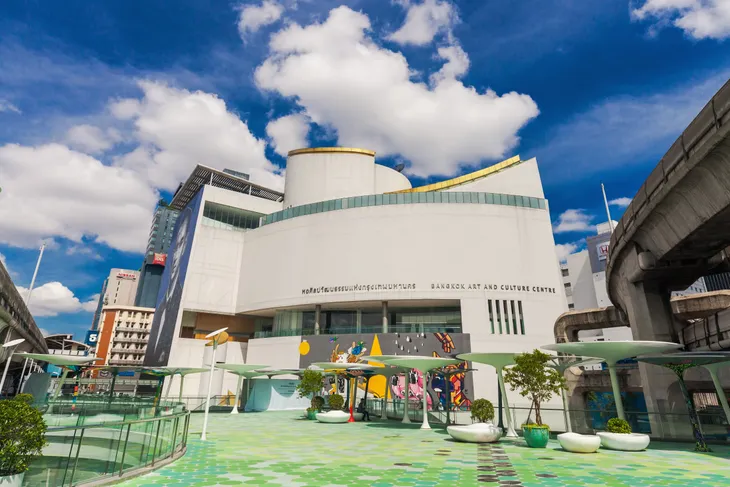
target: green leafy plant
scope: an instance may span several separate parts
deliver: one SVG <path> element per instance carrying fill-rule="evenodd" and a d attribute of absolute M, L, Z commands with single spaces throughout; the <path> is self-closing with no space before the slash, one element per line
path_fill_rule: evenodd
<path fill-rule="evenodd" d="M 485 422 L 493 420 L 495 415 L 494 408 L 493 404 L 489 400 L 483 399 L 476 399 L 471 405 L 471 418 L 475 419 L 479 422 Z"/>
<path fill-rule="evenodd" d="M 631 427 L 629 423 L 625 420 L 618 418 L 612 418 L 608 420 L 606 430 L 611 433 L 629 434 L 632 433 Z"/>
<path fill-rule="evenodd" d="M 329 405 L 332 410 L 342 410 L 344 403 L 344 399 L 342 395 L 336 393 L 329 395 L 328 402 L 329 400 Z"/>
<path fill-rule="evenodd" d="M 515 358 L 515 365 L 505 370 L 504 379 L 514 390 L 518 390 L 521 396 L 530 398 L 534 409 L 537 425 L 543 426 L 540 407 L 542 402 L 549 400 L 554 394 L 559 394 L 561 390 L 566 388 L 565 378 L 555 370 L 547 366 L 551 360 L 551 356 L 536 349 L 530 353 L 519 354 Z"/>
<path fill-rule="evenodd" d="M 47 428 L 40 411 L 32 407 L 21 398 L 21 400 L 12 400 L 0 401 L 0 476 L 9 476 L 19 474 L 28 470 L 31 460 L 40 455 L 43 448 L 46 444 L 45 435 Z"/>
<path fill-rule="evenodd" d="M 323 374 L 320 372 L 312 370 L 305 370 L 299 383 L 296 388 L 300 398 L 312 396 L 310 408 L 306 408 L 308 412 L 314 411 L 318 410 L 315 403 L 316 395 L 320 392 L 322 388 Z"/>
<path fill-rule="evenodd" d="M 317 411 L 321 411 L 325 403 L 324 398 L 318 395 L 312 398 L 312 407 Z"/>
<path fill-rule="evenodd" d="M 14 398 L 14 400 L 19 401 L 25 402 L 27 404 L 33 404 L 34 400 L 34 398 L 32 394 L 24 393 L 20 393 L 22 394 L 17 394 Z"/>

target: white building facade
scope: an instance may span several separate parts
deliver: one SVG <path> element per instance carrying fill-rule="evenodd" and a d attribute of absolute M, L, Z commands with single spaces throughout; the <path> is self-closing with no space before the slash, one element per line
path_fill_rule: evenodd
<path fill-rule="evenodd" d="M 232 180 L 223 184 L 219 173 L 209 170 L 211 184 L 203 183 L 198 190 L 182 188 L 176 198 L 189 198 L 173 239 L 144 365 L 202 366 L 210 363 L 211 349 L 201 337 L 226 325 L 233 340 L 218 348 L 217 362 L 242 362 L 289 369 L 305 367 L 316 361 L 353 361 L 362 356 L 382 354 L 449 356 L 466 352 L 525 352 L 554 341 L 553 328 L 556 318 L 567 310 L 563 279 L 555 257 L 551 220 L 536 161 L 517 157 L 458 178 L 414 189 L 402 173 L 375 163 L 375 153 L 363 149 L 321 148 L 291 151 L 287 164 L 285 193 L 280 194 Z M 477 366 L 478 371 L 460 381 L 451 380 L 451 401 L 458 403 L 484 397 L 497 402 L 496 375 L 490 366 Z M 392 395 L 418 395 L 419 379 L 412 385 L 373 380 L 369 390 L 377 395 L 390 386 Z M 184 395 L 201 395 L 208 380 L 207 373 L 186 378 Z M 235 389 L 236 378 L 219 374 L 214 379 L 214 393 L 226 394 Z M 435 384 L 428 388 L 434 400 L 444 400 L 434 393 Z"/>

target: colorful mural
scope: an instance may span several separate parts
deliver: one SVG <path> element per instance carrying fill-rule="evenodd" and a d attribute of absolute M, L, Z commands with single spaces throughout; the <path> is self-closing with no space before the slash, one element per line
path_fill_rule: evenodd
<path fill-rule="evenodd" d="M 388 334 L 368 334 L 324 335 L 306 336 L 300 345 L 300 367 L 305 368 L 315 362 L 326 361 L 341 363 L 356 363 L 360 358 L 368 356 L 389 355 L 448 357 L 471 351 L 469 334 L 432 333 L 390 333 Z M 471 376 L 463 372 L 466 367 L 466 362 L 447 368 L 445 375 L 435 374 L 427 388 L 427 402 L 430 408 L 444 409 L 448 403 L 452 409 L 466 409 L 471 403 Z M 416 370 L 412 370 L 406 378 L 402 375 L 391 378 L 387 385 L 385 376 L 377 375 L 369 379 L 368 392 L 376 397 L 403 400 L 407 397 L 410 402 L 409 407 L 418 408 L 422 407 L 424 383 L 422 374 Z M 329 393 L 336 392 L 343 395 L 347 394 L 347 379 L 339 377 L 329 377 Z M 358 387 L 364 390 L 364 383 Z"/>

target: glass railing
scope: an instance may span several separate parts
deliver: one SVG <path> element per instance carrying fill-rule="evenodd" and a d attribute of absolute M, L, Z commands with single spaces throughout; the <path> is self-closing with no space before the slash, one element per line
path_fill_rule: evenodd
<path fill-rule="evenodd" d="M 631 411 L 626 411 L 626 418 L 634 432 L 647 434 L 657 440 L 695 442 L 688 413 L 654 413 Z M 597 431 L 605 430 L 608 419 L 618 416 L 614 410 L 569 409 L 567 416 L 573 432 L 584 434 L 593 434 Z M 706 410 L 698 413 L 702 431 L 707 441 L 714 443 L 730 443 L 730 427 L 723 411 Z M 404 400 L 388 400 L 386 404 L 382 399 L 368 399 L 367 403 L 370 414 L 379 418 L 385 405 L 387 417 L 391 419 L 401 419 L 404 411 Z M 541 408 L 542 422 L 550 425 L 552 432 L 563 432 L 567 430 L 563 408 Z M 448 416 L 451 424 L 467 424 L 472 423 L 469 407 L 452 406 Z M 528 419 L 535 420 L 534 411 L 523 407 L 511 407 L 514 428 L 518 430 Z M 412 398 L 408 406 L 410 420 L 415 421 L 422 421 L 422 403 L 420 399 Z M 446 424 L 447 413 L 442 406 L 435 409 L 429 409 L 429 421 Z M 497 413 L 497 404 L 494 411 Z"/>
<path fill-rule="evenodd" d="M 288 208 L 265 216 L 261 218 L 262 225 L 278 222 L 301 216 L 325 212 L 364 207 L 410 204 L 479 204 L 498 205 L 546 210 L 546 200 L 542 198 L 514 195 L 479 192 L 467 192 L 435 191 L 434 192 L 402 193 L 369 195 L 338 199 L 324 201 Z"/>
<path fill-rule="evenodd" d="M 189 423 L 189 411 L 174 414 L 130 421 L 113 422 L 100 425 L 89 425 L 66 427 L 49 427 L 46 436 L 48 443 L 43 450 L 43 455 L 32 462 L 23 482 L 24 487 L 55 486 L 59 487 L 80 485 L 103 480 L 112 480 L 136 474 L 140 469 L 164 465 L 185 453 Z"/>
<path fill-rule="evenodd" d="M 183 404 L 176 401 L 155 401 L 153 397 L 145 398 L 129 398 L 115 397 L 110 401 L 108 396 L 79 396 L 76 401 L 64 398 L 50 401 L 42 404 L 34 404 L 34 406 L 42 411 L 44 420 L 49 427 L 68 427 L 126 421 L 166 416 L 183 412 L 185 408 Z"/>

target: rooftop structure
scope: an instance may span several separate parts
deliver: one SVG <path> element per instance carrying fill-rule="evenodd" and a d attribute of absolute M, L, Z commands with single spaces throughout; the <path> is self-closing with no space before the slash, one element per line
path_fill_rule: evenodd
<path fill-rule="evenodd" d="M 174 210 L 180 211 L 184 209 L 203 186 L 208 185 L 230 191 L 246 194 L 260 198 L 279 202 L 283 201 L 284 194 L 279 192 L 251 182 L 244 178 L 229 172 L 219 170 L 198 164 L 193 171 L 187 180 L 178 187 L 169 206 Z"/>

